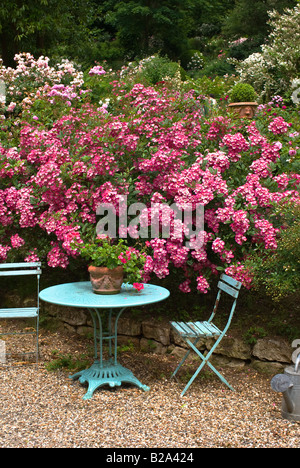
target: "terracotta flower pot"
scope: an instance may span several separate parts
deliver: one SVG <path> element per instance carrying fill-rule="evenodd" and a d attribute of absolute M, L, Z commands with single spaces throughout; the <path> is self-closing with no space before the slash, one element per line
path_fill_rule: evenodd
<path fill-rule="evenodd" d="M 228 105 L 228 109 L 237 113 L 242 118 L 246 118 L 250 119 L 254 117 L 258 104 L 257 102 L 236 102 Z"/>
<path fill-rule="evenodd" d="M 120 293 L 121 288 L 123 281 L 124 274 L 123 267 L 119 266 L 113 269 L 110 269 L 106 267 L 101 267 L 89 266 L 88 270 L 90 274 L 90 278 L 93 290 L 94 293 L 98 294 L 107 295 L 111 295 Z"/>

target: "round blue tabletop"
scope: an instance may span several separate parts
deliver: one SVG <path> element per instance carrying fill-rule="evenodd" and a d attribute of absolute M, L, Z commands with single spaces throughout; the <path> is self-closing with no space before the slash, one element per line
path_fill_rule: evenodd
<path fill-rule="evenodd" d="M 47 288 L 41 291 L 39 295 L 40 299 L 46 302 L 64 306 L 87 308 L 121 308 L 145 305 L 162 301 L 169 297 L 170 293 L 168 290 L 162 287 L 150 284 L 144 284 L 144 289 L 139 292 L 131 285 L 127 284 L 123 284 L 120 293 L 115 295 L 98 295 L 93 292 L 90 281 L 86 282 L 80 282 L 61 284 Z"/>

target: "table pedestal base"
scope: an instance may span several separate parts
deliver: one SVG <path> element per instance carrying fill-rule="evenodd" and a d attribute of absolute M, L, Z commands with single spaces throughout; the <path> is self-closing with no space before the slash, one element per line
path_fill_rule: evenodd
<path fill-rule="evenodd" d="M 83 370 L 69 377 L 74 380 L 78 378 L 81 384 L 88 383 L 88 390 L 82 399 L 86 400 L 92 398 L 94 391 L 99 387 L 107 384 L 111 387 L 119 386 L 123 383 L 130 383 L 137 386 L 145 391 L 149 391 L 150 387 L 144 385 L 134 376 L 132 372 L 118 363 L 114 363 L 110 361 L 104 361 L 101 366 L 100 361 L 95 361 L 93 365 L 89 369 Z"/>

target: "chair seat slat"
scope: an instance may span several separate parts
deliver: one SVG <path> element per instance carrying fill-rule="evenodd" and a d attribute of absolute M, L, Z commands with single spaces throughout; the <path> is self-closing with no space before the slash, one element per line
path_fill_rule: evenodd
<path fill-rule="evenodd" d="M 213 336 L 220 335 L 221 333 L 221 331 L 212 323 L 205 321 L 203 322 L 195 322 L 194 325 L 196 327 L 199 329 L 199 335 L 202 336 Z"/>
<path fill-rule="evenodd" d="M 0 309 L 0 318 L 33 318 L 38 316 L 38 308 L 7 308 L 9 309 L 3 308 L 5 309 Z"/>
<path fill-rule="evenodd" d="M 210 323 L 210 328 L 213 334 L 216 335 L 221 335 L 222 333 L 222 331 L 215 325 L 211 322 Z"/>
<path fill-rule="evenodd" d="M 197 337 L 198 335 L 198 331 L 199 330 L 195 329 L 194 324 L 193 322 L 188 322 L 184 324 L 186 329 L 186 336 L 193 337 Z"/>
<path fill-rule="evenodd" d="M 193 325 L 196 330 L 197 328 L 197 334 L 200 336 L 211 336 L 212 334 L 210 331 L 209 327 L 207 327 L 205 322 L 195 322 Z"/>
<path fill-rule="evenodd" d="M 196 335 L 196 333 L 189 327 L 188 327 L 186 323 L 182 322 L 171 322 L 171 324 L 175 329 L 180 336 L 185 337 L 195 337 Z"/>
<path fill-rule="evenodd" d="M 183 335 L 181 334 L 185 332 L 184 331 L 182 327 L 181 328 L 180 324 L 174 321 L 171 321 L 170 323 L 171 325 L 179 335 Z"/>
<path fill-rule="evenodd" d="M 213 323 L 205 322 L 171 322 L 171 324 L 175 329 L 180 336 L 184 337 L 195 338 L 201 336 L 218 336 L 222 333 Z"/>

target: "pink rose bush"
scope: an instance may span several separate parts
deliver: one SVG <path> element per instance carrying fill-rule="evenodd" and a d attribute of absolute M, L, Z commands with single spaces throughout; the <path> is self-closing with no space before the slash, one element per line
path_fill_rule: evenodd
<path fill-rule="evenodd" d="M 282 227 L 280 216 L 274 216 L 274 206 L 289 203 L 299 204 L 299 175 L 292 163 L 299 155 L 299 124 L 295 118 L 288 122 L 288 110 L 276 108 L 276 117 L 263 107 L 252 121 L 238 121 L 229 115 L 206 115 L 205 98 L 184 87 L 175 90 L 165 83 L 153 87 L 114 80 L 111 84 L 111 108 L 104 110 L 90 101 L 81 76 L 68 63 L 50 69 L 47 59 L 40 58 L 33 66 L 37 73 L 49 75 L 34 91 L 34 103 L 29 103 L 22 94 L 17 102 L 17 83 L 5 113 L 15 111 L 14 103 L 21 108 L 23 122 L 19 121 L 12 137 L 5 139 L 0 130 L 0 261 L 41 259 L 54 268 L 68 268 L 70 262 L 79 261 L 79 251 L 75 246 L 85 241 L 85 233 L 96 232 L 98 205 L 109 203 L 115 207 L 119 236 L 128 238 L 133 247 L 147 249 L 142 280 L 149 281 L 152 276 L 162 279 L 174 273 L 180 290 L 186 294 L 192 291 L 207 292 L 212 277 L 224 271 L 251 287 L 251 271 L 244 266 L 247 255 L 254 251 L 275 251 Z M 191 208 L 191 226 L 196 227 L 196 207 L 202 204 L 204 220 L 200 244 L 195 243 L 193 249 L 187 246 L 187 225 L 175 216 L 173 205 L 181 209 Z M 141 203 L 147 208 L 141 213 L 140 226 L 133 226 L 130 222 L 134 216 L 129 214 L 125 224 L 119 201 L 125 198 L 128 204 Z M 2 70 L 2 77 L 10 77 L 11 83 L 18 81 L 20 72 L 27 74 L 31 57 L 22 57 L 16 70 Z M 36 119 L 36 110 L 52 103 L 54 116 L 56 98 L 64 103 L 63 111 L 52 122 L 40 111 Z M 93 79 L 101 80 L 105 73 L 102 67 L 96 66 L 89 72 Z M 151 234 L 151 216 L 157 216 L 160 229 L 153 238 Z M 171 229 L 167 236 L 161 235 L 169 220 Z M 167 211 L 156 212 L 159 203 L 163 203 Z M 148 232 L 147 236 L 139 237 L 142 228 Z M 126 256 L 122 256 L 121 262 L 126 262 Z"/>
<path fill-rule="evenodd" d="M 102 75 L 106 73 L 106 72 L 101 65 L 97 65 L 90 69 L 89 74 L 91 76 L 98 75 Z"/>
<path fill-rule="evenodd" d="M 58 96 L 69 103 L 73 100 L 78 98 L 78 93 L 82 92 L 81 88 L 84 82 L 82 72 L 76 69 L 73 63 L 65 59 L 51 67 L 49 63 L 49 57 L 40 56 L 37 60 L 29 53 L 20 53 L 15 56 L 16 68 L 5 67 L 0 58 L 0 80 L 4 82 L 6 86 L 6 90 L 5 103 L 7 112 L 19 112 L 31 109 L 36 100 L 42 97 L 46 97 L 51 104 L 55 103 L 55 97 Z"/>

